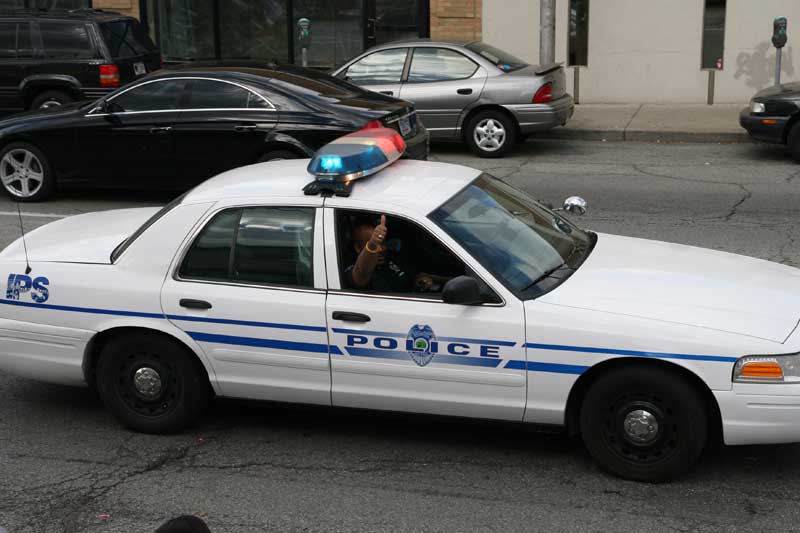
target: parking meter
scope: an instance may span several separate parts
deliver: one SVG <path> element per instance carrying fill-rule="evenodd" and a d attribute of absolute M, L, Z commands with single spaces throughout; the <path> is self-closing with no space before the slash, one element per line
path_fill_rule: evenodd
<path fill-rule="evenodd" d="M 298 21 L 298 40 L 301 48 L 302 56 L 302 67 L 308 67 L 308 49 L 311 43 L 311 21 L 307 18 L 300 18 Z"/>
<path fill-rule="evenodd" d="M 782 57 L 782 48 L 787 44 L 787 24 L 788 22 L 786 17 L 775 17 L 773 24 L 773 29 L 772 42 L 776 49 L 776 60 L 775 83 L 776 85 L 780 85 L 780 81 Z"/>
<path fill-rule="evenodd" d="M 772 38 L 772 42 L 776 49 L 781 49 L 786 45 L 787 41 L 787 22 L 788 22 L 786 17 L 778 17 L 774 19 L 774 25 Z"/>

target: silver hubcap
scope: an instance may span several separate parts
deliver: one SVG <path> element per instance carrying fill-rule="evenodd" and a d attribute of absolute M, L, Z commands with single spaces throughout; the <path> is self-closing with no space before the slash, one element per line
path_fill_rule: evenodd
<path fill-rule="evenodd" d="M 45 109 L 55 107 L 59 107 L 62 105 L 60 101 L 56 100 L 47 100 L 40 105 L 40 109 Z"/>
<path fill-rule="evenodd" d="M 149 398 L 153 398 L 159 395 L 162 389 L 162 383 L 161 378 L 157 371 L 148 367 L 144 367 L 137 370 L 134 375 L 134 385 L 137 391 L 142 395 Z"/>
<path fill-rule="evenodd" d="M 498 150 L 506 143 L 506 131 L 501 123 L 494 119 L 488 118 L 479 122 L 474 131 L 474 139 L 477 145 L 483 150 L 489 152 L 493 152 Z"/>
<path fill-rule="evenodd" d="M 31 152 L 25 149 L 15 149 L 7 153 L 0 161 L 0 180 L 7 191 L 16 197 L 27 198 L 36 194 L 41 188 L 44 180 L 43 167 L 39 159 Z"/>
<path fill-rule="evenodd" d="M 658 433 L 659 427 L 658 421 L 654 415 L 648 411 L 642 409 L 638 409 L 627 414 L 623 423 L 625 432 L 628 438 L 637 443 L 646 444 L 652 442 L 656 437 Z"/>

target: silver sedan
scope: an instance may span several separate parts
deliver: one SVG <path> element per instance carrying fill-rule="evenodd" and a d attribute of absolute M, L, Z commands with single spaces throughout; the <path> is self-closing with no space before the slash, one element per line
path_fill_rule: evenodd
<path fill-rule="evenodd" d="M 527 134 L 547 130 L 566 123 L 573 113 L 575 101 L 565 90 L 565 73 L 560 64 L 531 65 L 503 51 L 481 42 L 462 44 L 424 40 L 394 42 L 372 48 L 335 70 L 334 75 L 369 89 L 414 103 L 433 139 L 463 140 L 475 154 L 485 157 L 498 157 L 504 155 L 516 141 Z"/>

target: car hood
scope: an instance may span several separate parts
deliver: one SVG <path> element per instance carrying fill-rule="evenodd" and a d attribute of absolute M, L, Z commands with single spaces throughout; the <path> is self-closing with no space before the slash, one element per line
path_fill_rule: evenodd
<path fill-rule="evenodd" d="M 116 247 L 139 228 L 145 221 L 158 211 L 158 207 L 115 210 L 83 214 L 62 219 L 40 227 L 25 235 L 29 260 L 33 262 L 59 262 L 105 264 L 111 264 L 111 254 Z M 0 260 L 25 261 L 25 252 L 22 241 L 19 239 L 0 253 Z"/>
<path fill-rule="evenodd" d="M 788 98 L 792 99 L 796 98 L 800 98 L 800 82 L 795 82 L 793 83 L 789 83 L 768 87 L 756 93 L 753 98 L 755 99 L 776 98 Z"/>
<path fill-rule="evenodd" d="M 599 234 L 594 250 L 580 268 L 559 287 L 538 300 L 542 302 L 708 328 L 783 343 L 795 328 L 800 318 L 800 270 L 775 263 L 743 256 L 689 246 L 603 234 Z"/>
<path fill-rule="evenodd" d="M 70 117 L 76 115 L 81 108 L 86 105 L 85 102 L 77 102 L 69 104 L 45 109 L 33 110 L 17 113 L 0 120 L 0 128 L 11 124 L 34 121 L 38 119 L 50 119 L 62 117 Z"/>

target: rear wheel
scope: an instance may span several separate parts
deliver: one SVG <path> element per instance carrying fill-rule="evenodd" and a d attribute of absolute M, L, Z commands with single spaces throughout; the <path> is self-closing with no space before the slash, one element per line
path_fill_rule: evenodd
<path fill-rule="evenodd" d="M 259 163 L 264 162 L 300 158 L 297 154 L 288 150 L 274 150 L 266 153 L 261 156 L 258 160 Z"/>
<path fill-rule="evenodd" d="M 623 478 L 640 481 L 659 482 L 678 476 L 688 470 L 697 460 L 706 444 L 708 424 L 702 397 L 693 385 L 673 371 L 656 367 L 633 366 L 615 371 L 600 378 L 588 391 L 583 401 L 580 414 L 580 426 L 583 440 L 590 454 L 601 467 Z"/>
<path fill-rule="evenodd" d="M 99 394 L 107 408 L 126 426 L 133 430 L 146 433 L 171 433 L 179 431 L 196 421 L 205 410 L 211 397 L 211 391 L 206 372 L 200 364 L 186 349 L 170 339 L 145 333 L 124 335 L 112 339 L 101 352 L 97 370 L 97 385 Z"/>
<path fill-rule="evenodd" d="M 502 112 L 491 110 L 487 110 L 478 113 L 470 119 L 464 133 L 466 143 L 473 152 L 482 157 L 492 158 L 504 156 L 515 145 L 517 134 L 517 127 L 513 120 Z"/>
<path fill-rule="evenodd" d="M 14 199 L 21 202 L 31 202 L 42 201 L 51 195 L 55 188 L 55 176 L 44 153 L 36 147 L 28 143 L 12 143 L 0 150 L 0 182 L 8 194 Z"/>
<path fill-rule="evenodd" d="M 58 90 L 50 90 L 39 93 L 31 102 L 31 109 L 44 109 L 63 106 L 75 101 L 75 98 L 67 92 Z"/>
<path fill-rule="evenodd" d="M 796 162 L 800 162 L 800 122 L 797 122 L 792 128 L 789 133 L 787 141 L 787 149 L 789 154 Z"/>

